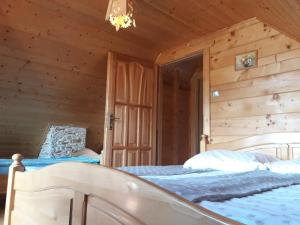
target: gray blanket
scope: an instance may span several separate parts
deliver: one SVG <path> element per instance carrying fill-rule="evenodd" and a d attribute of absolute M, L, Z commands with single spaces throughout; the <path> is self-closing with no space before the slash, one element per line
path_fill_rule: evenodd
<path fill-rule="evenodd" d="M 254 171 L 252 172 L 248 172 L 215 176 L 211 176 L 188 178 L 183 177 L 179 179 L 173 179 L 145 178 L 148 180 L 191 201 L 198 203 L 204 200 L 211 201 L 224 201 L 233 198 L 238 198 L 260 193 L 262 192 L 269 191 L 276 188 L 299 184 L 300 184 L 300 175 L 284 174 L 279 174 L 266 171 Z"/>
<path fill-rule="evenodd" d="M 184 169 L 182 165 L 172 165 L 168 166 L 143 166 L 123 167 L 119 167 L 118 169 L 135 175 L 138 176 L 162 176 L 179 175 L 195 173 L 207 172 L 213 170 L 193 169 L 185 168 Z"/>

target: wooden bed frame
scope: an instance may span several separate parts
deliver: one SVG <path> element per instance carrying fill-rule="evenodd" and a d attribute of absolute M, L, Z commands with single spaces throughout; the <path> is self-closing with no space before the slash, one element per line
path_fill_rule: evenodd
<path fill-rule="evenodd" d="M 53 165 L 43 169 L 31 172 L 24 172 L 24 168 L 21 162 L 22 156 L 18 154 L 13 156 L 13 163 L 10 168 L 9 175 L 4 225 L 103 225 L 181 225 L 186 224 L 191 225 L 240 224 L 193 204 L 175 195 L 137 177 L 114 169 L 97 165 L 70 162 Z"/>
<path fill-rule="evenodd" d="M 8 175 L 0 175 L 0 195 L 6 196 L 4 195 L 6 195 L 7 187 Z M 103 162 L 103 156 L 101 152 L 99 155 L 100 159 L 100 162 Z"/>
<path fill-rule="evenodd" d="M 274 156 L 282 160 L 290 160 L 300 158 L 300 133 L 293 132 L 291 133 L 275 133 L 259 135 L 244 138 L 232 141 L 221 143 L 209 143 L 209 137 L 206 135 L 202 135 L 200 146 L 201 152 L 203 152 L 215 149 L 223 149 L 235 151 L 258 152 Z"/>
<path fill-rule="evenodd" d="M 17 154 L 13 156 L 13 163 L 10 167 L 7 194 L 4 225 L 99 225 L 180 225 L 186 224 L 191 225 L 234 224 L 238 223 L 185 200 L 151 183 L 121 171 L 102 166 L 78 163 L 61 163 L 31 172 L 25 172 L 21 161 L 23 156 Z M 300 155 L 300 133 L 286 133 L 284 134 L 272 134 L 256 136 L 220 144 L 208 144 L 208 139 L 205 135 L 200 145 L 206 150 L 218 148 L 242 151 L 258 151 L 277 156 L 283 159 L 292 159 Z"/>

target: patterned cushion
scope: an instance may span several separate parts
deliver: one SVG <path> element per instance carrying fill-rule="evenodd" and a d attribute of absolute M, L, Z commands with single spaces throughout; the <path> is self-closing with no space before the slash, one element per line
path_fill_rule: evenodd
<path fill-rule="evenodd" d="M 53 158 L 70 157 L 73 152 L 79 151 L 85 148 L 86 138 L 86 128 L 76 127 L 72 126 L 54 125 L 49 128 L 49 130 L 46 139 L 43 145 L 40 153 L 38 158 Z"/>

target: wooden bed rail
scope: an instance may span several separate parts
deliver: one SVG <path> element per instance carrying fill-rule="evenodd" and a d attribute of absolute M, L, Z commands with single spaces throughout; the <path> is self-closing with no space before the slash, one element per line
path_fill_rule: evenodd
<path fill-rule="evenodd" d="M 290 132 L 288 133 L 274 133 L 258 135 L 244 138 L 232 141 L 225 142 L 219 143 L 210 143 L 208 135 L 202 135 L 201 143 L 200 144 L 201 148 L 201 152 L 203 152 L 215 149 L 223 149 L 235 151 L 247 151 L 260 152 L 266 154 L 272 155 L 278 158 L 285 160 L 300 158 L 300 133 L 294 132 Z"/>
<path fill-rule="evenodd" d="M 107 225 L 181 225 L 185 224 L 192 225 L 240 224 L 236 222 L 221 216 L 181 198 L 176 195 L 164 190 L 149 182 L 137 177 L 118 170 L 102 166 L 89 164 L 70 162 L 58 164 L 46 167 L 42 169 L 30 172 L 23 172 L 24 168 L 21 155 L 13 155 L 14 161 L 10 168 L 5 217 L 5 225 L 98 225 L 102 224 Z"/>

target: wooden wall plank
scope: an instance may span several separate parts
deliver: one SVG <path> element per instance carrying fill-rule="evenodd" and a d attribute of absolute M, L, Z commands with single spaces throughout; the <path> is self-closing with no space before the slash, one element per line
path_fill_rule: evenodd
<path fill-rule="evenodd" d="M 210 102 L 210 85 L 211 87 L 210 81 L 211 83 L 210 74 L 210 67 L 209 69 L 210 61 L 210 52 L 209 48 L 205 48 L 203 52 L 203 134 L 208 135 L 210 136 L 210 132 L 211 126 L 210 121 L 211 121 Z"/>
<path fill-rule="evenodd" d="M 212 120 L 214 119 L 229 118 L 242 117 L 246 117 L 258 115 L 275 114 L 288 113 L 292 113 L 300 111 L 300 91 L 296 91 L 294 92 L 290 92 L 279 94 L 276 93 L 272 95 L 242 99 L 234 100 L 230 101 L 220 102 L 211 103 L 211 116 Z"/>
<path fill-rule="evenodd" d="M 261 134 L 277 132 L 300 132 L 300 128 L 298 124 L 300 124 L 300 113 L 296 112 L 298 113 L 268 114 L 260 116 L 235 118 L 221 119 L 212 120 L 212 136 L 233 136 L 239 134 L 242 136 L 251 136 Z"/>
<path fill-rule="evenodd" d="M 226 34 L 219 37 L 214 40 L 214 43 L 211 48 L 211 54 L 213 54 L 230 49 L 235 47 L 242 46 L 246 44 L 270 37 L 279 34 L 278 30 L 273 29 L 267 25 L 258 21 L 257 22 L 248 26 L 244 26 L 240 29 L 236 29 L 230 32 L 227 32 Z"/>
<path fill-rule="evenodd" d="M 247 137 L 248 136 L 236 136 L 228 135 L 230 136 L 224 135 L 226 136 L 220 136 L 214 135 L 210 140 L 211 142 L 216 143 L 220 143 L 227 142 L 235 140 L 240 139 Z"/>
<path fill-rule="evenodd" d="M 237 81 L 233 83 L 220 85 L 211 87 L 213 91 L 219 91 L 220 96 L 211 98 L 211 102 L 227 101 L 230 100 L 247 98 L 282 93 L 295 91 L 299 90 L 300 84 L 300 70 L 290 72 L 274 74 L 276 75 L 265 76 L 253 79 L 249 79 L 244 81 Z"/>
<path fill-rule="evenodd" d="M 258 52 L 258 56 L 259 58 L 268 56 L 291 50 L 300 48 L 300 43 L 282 34 L 278 34 L 264 39 L 255 41 L 244 45 L 229 49 L 225 51 L 217 53 L 211 56 L 211 69 L 213 70 L 232 65 L 234 65 L 235 61 L 235 55 L 255 50 L 259 51 Z"/>

